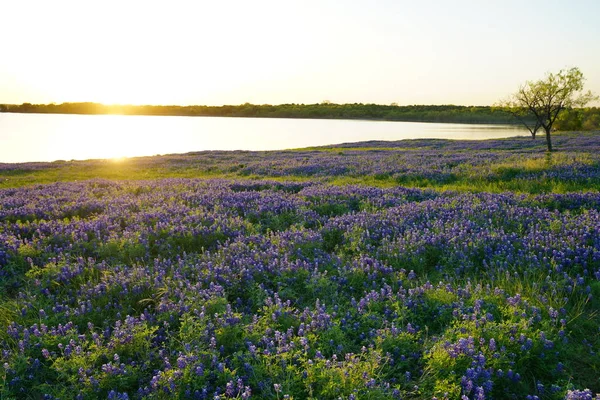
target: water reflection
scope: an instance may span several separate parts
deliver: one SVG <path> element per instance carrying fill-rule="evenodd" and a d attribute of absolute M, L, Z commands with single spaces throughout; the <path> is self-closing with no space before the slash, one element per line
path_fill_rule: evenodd
<path fill-rule="evenodd" d="M 258 118 L 184 117 L 101 115 L 16 114 L 0 113 L 0 162 L 15 162 L 105 158 L 117 159 L 127 157 L 209 150 L 274 150 L 373 140 L 394 140 L 418 138 L 478 139 L 500 138 L 529 134 L 525 129 L 508 126 L 349 120 L 282 119 Z"/>

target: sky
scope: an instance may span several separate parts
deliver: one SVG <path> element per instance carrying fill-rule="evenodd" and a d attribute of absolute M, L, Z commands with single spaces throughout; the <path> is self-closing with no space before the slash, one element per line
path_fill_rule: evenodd
<path fill-rule="evenodd" d="M 165 0 L 0 0 L 0 103 L 53 103 L 91 101 L 112 104 L 168 104 L 191 105 L 314 103 L 328 101 L 339 103 L 491 105 L 505 98 L 528 80 L 536 80 L 564 68 L 579 67 L 586 78 L 586 88 L 600 95 L 600 1 L 596 0 L 453 0 L 363 0 L 252 0 Z"/>

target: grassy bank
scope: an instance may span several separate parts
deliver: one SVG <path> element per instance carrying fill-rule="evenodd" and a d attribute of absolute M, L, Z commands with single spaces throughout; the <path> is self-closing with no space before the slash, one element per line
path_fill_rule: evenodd
<path fill-rule="evenodd" d="M 94 103 L 32 104 L 26 103 L 19 105 L 0 105 L 0 112 L 35 113 L 90 114 L 156 115 L 167 116 L 209 116 L 232 117 L 289 118 L 382 120 L 401 121 L 466 123 L 514 124 L 515 120 L 508 112 L 487 106 L 421 105 L 405 106 L 354 103 L 350 104 L 337 104 L 326 102 L 318 104 L 301 104 L 259 105 L 251 104 L 215 106 L 144 106 L 122 105 L 106 105 Z"/>
<path fill-rule="evenodd" d="M 0 164 L 0 187 L 17 187 L 31 184 L 64 181 L 79 181 L 94 178 L 117 180 L 142 180 L 162 178 L 205 178 L 293 180 L 298 181 L 313 180 L 335 184 L 361 184 L 379 187 L 401 186 L 475 192 L 562 193 L 577 191 L 596 191 L 600 189 L 600 178 L 598 171 L 600 148 L 600 136 L 596 133 L 575 133 L 555 134 L 556 153 L 545 154 L 543 141 L 525 137 L 479 141 L 428 140 L 406 140 L 395 142 L 371 142 L 282 151 L 260 152 L 223 152 L 215 151 L 117 160 L 59 161 L 52 163 Z"/>
<path fill-rule="evenodd" d="M 106 114 L 129 115 L 186 116 L 252 117 L 261 118 L 289 118 L 377 120 L 419 122 L 493 124 L 521 124 L 510 113 L 504 110 L 488 106 L 424 105 L 403 106 L 355 103 L 351 104 L 336 104 L 326 102 L 318 104 L 299 104 L 257 105 L 251 104 L 215 106 L 161 106 L 107 105 L 95 103 L 29 104 L 0 104 L 0 112 L 59 114 Z M 600 130 L 600 108 L 592 107 L 564 110 L 554 127 L 560 130 Z"/>

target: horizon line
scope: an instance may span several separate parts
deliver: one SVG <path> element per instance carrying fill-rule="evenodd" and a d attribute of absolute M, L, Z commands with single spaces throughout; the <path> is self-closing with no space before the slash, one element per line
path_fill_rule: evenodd
<path fill-rule="evenodd" d="M 494 105 L 456 104 L 452 103 L 436 104 L 432 103 L 428 104 L 399 104 L 395 102 L 387 104 L 382 103 L 360 102 L 351 102 L 337 103 L 332 101 L 324 100 L 325 101 L 310 103 L 295 103 L 293 102 L 273 104 L 269 103 L 253 103 L 247 102 L 236 104 L 221 104 L 217 105 L 201 104 L 153 104 L 131 103 L 108 103 L 92 101 L 66 101 L 62 102 L 36 103 L 29 102 L 15 103 L 0 103 L 0 105 L 9 106 L 21 106 L 25 105 L 40 106 L 79 104 L 100 105 L 102 106 L 113 107 L 119 106 L 124 107 L 193 107 L 197 106 L 202 107 L 220 107 L 235 106 L 235 107 L 248 105 L 259 106 L 272 106 L 295 105 L 370 105 L 396 107 L 427 106 L 444 106 L 467 107 L 494 107 Z"/>

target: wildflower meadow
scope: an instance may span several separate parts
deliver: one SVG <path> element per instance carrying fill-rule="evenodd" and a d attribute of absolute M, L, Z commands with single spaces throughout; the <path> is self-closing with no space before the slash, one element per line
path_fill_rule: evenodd
<path fill-rule="evenodd" d="M 599 134 L 556 135 L 556 153 L 545 155 L 542 142 L 524 138 L 474 142 L 432 140 L 364 143 L 280 152 L 207 152 L 133 159 L 111 164 L 107 161 L 0 164 L 0 399 L 487 399 L 597 399 L 600 388 L 600 140 Z"/>

